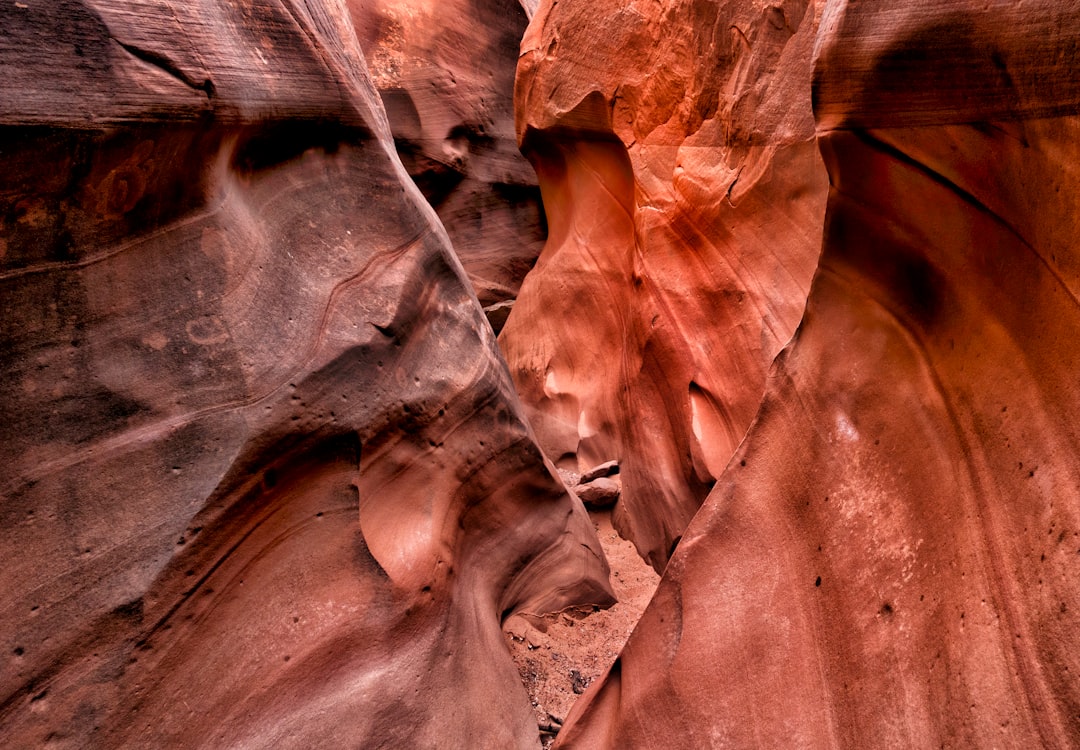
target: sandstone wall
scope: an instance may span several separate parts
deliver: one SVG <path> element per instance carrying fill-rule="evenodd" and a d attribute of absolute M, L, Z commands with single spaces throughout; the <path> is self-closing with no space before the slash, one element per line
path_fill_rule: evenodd
<path fill-rule="evenodd" d="M 583 508 L 549 471 L 531 437 L 489 327 L 441 225 L 401 166 L 347 6 L 343 2 L 110 0 L 57 1 L 0 6 L 0 141 L 5 167 L 0 173 L 0 405 L 0 519 L 0 737 L 11 747 L 535 747 L 538 729 L 499 630 L 509 614 L 610 601 L 606 565 Z"/>
<path fill-rule="evenodd" d="M 822 20 L 815 61 L 815 106 L 821 147 L 831 180 L 822 259 L 796 339 L 777 359 L 756 422 L 680 544 L 654 599 L 609 676 L 578 703 L 560 738 L 560 747 L 1076 747 L 1080 742 L 1080 661 L 1075 645 L 1080 626 L 1079 393 L 1077 387 L 1080 278 L 1076 242 L 1080 89 L 1076 80 L 1078 11 L 1074 4 L 929 1 L 897 5 L 831 1 Z"/>
<path fill-rule="evenodd" d="M 393 136 L 404 165 L 439 214 L 483 306 L 512 300 L 543 247 L 546 230 L 535 173 L 518 150 L 514 131 L 513 100 L 514 76 L 519 44 L 529 19 L 517 0 L 377 0 L 350 0 L 349 4 L 373 80 L 385 104 Z"/>
<path fill-rule="evenodd" d="M 827 178 L 815 145 L 810 102 L 810 64 L 820 5 L 792 0 L 782 3 L 689 0 L 625 2 L 542 2 L 523 40 L 516 95 L 518 136 L 539 177 L 551 234 L 536 267 L 527 278 L 500 341 L 542 447 L 565 468 L 580 471 L 612 458 L 620 461 L 623 491 L 615 512 L 616 526 L 658 570 L 744 435 L 759 403 L 769 363 L 792 334 L 801 314 L 820 247 Z"/>

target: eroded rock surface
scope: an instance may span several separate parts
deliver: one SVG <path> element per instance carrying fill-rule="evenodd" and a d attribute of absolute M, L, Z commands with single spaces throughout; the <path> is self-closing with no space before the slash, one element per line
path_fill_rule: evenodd
<path fill-rule="evenodd" d="M 395 142 L 407 169 L 438 213 L 483 305 L 490 305 L 515 297 L 523 279 L 541 251 L 546 233 L 536 176 L 518 150 L 514 130 L 513 105 L 514 76 L 520 41 L 529 19 L 517 0 L 349 0 L 372 77 L 385 103 Z"/>
<path fill-rule="evenodd" d="M 797 0 L 782 3 L 672 0 L 660 3 L 565 0 L 540 5 L 523 41 L 516 93 L 518 135 L 539 176 L 551 233 L 542 255 L 526 282 L 499 339 L 541 445 L 564 468 L 580 470 L 613 457 L 621 461 L 623 494 L 615 510 L 615 525 L 658 570 L 743 437 L 762 395 L 767 367 L 798 323 L 820 247 L 827 180 L 814 140 L 810 100 L 810 61 L 820 5 Z"/>
<path fill-rule="evenodd" d="M 0 5 L 0 137 L 5 168 L 0 175 L 0 404 L 0 462 L 5 468 L 0 501 L 0 737 L 11 747 L 536 747 L 538 729 L 499 629 L 503 617 L 610 600 L 606 566 L 584 510 L 549 471 L 532 440 L 491 334 L 441 226 L 403 170 L 344 2 L 74 1 Z"/>
<path fill-rule="evenodd" d="M 822 149 L 831 179 L 824 253 L 797 337 L 776 363 L 759 416 L 740 449 L 684 537 L 655 596 L 614 668 L 576 707 L 560 737 L 560 747 L 1077 747 L 1080 743 L 1080 463 L 1080 396 L 1075 375 L 1080 367 L 1080 262 L 1076 242 L 1080 212 L 1080 102 L 1077 7 L 1053 2 L 977 4 L 931 0 L 898 4 L 830 2 L 820 29 L 815 97 Z"/>

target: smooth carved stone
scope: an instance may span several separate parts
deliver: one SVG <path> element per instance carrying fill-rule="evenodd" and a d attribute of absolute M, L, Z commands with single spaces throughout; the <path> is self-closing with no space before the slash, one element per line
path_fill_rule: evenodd
<path fill-rule="evenodd" d="M 499 340 L 541 446 L 562 467 L 578 470 L 619 455 L 624 494 L 614 512 L 616 526 L 658 570 L 744 435 L 758 407 L 770 362 L 796 329 L 819 252 L 828 180 L 815 143 L 810 101 L 810 64 L 821 5 L 795 0 L 780 3 L 673 0 L 563 0 L 541 4 L 523 39 L 516 91 L 518 137 L 539 175 L 550 232 L 544 251 L 525 283 Z"/>
<path fill-rule="evenodd" d="M 401 167 L 346 6 L 342 2 L 85 1 L 0 4 L 0 136 L 5 164 L 0 174 L 0 465 L 6 468 L 0 489 L 0 737 L 10 747 L 477 747 L 536 747 L 537 727 L 499 629 L 506 616 L 611 601 L 606 564 L 584 509 L 548 471 L 524 421 L 489 328 L 436 219 Z"/>
<path fill-rule="evenodd" d="M 832 185 L 822 260 L 797 337 L 777 361 L 758 420 L 679 545 L 654 598 L 616 664 L 577 705 L 558 738 L 561 748 L 634 747 L 1080 747 L 1080 431 L 1079 349 L 1080 325 L 1080 101 L 1070 98 L 1080 66 L 1080 10 L 1075 4 L 923 1 L 903 4 L 832 2 L 822 23 L 815 74 L 822 148 Z"/>
<path fill-rule="evenodd" d="M 440 217 L 483 306 L 516 297 L 523 278 L 538 258 L 546 235 L 535 174 L 517 148 L 513 112 L 514 73 L 520 42 L 528 21 L 525 10 L 514 0 L 348 0 L 371 73 L 385 105 L 395 144 L 406 167 Z"/>

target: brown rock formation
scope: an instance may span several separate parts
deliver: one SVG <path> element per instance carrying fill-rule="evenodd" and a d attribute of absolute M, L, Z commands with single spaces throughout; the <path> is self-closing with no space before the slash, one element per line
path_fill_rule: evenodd
<path fill-rule="evenodd" d="M 610 674 L 579 702 L 559 739 L 562 747 L 633 747 L 1080 747 L 1080 475 L 1079 304 L 1080 157 L 1079 12 L 1075 4 L 920 0 L 902 4 L 831 2 L 821 24 L 815 94 L 822 149 L 832 182 L 823 257 L 798 335 L 774 367 L 762 408 L 742 447 L 684 537 L 651 604 Z"/>
<path fill-rule="evenodd" d="M 374 81 L 384 101 L 393 135 L 403 162 L 438 213 L 483 305 L 490 305 L 516 296 L 524 275 L 532 267 L 544 243 L 545 230 L 535 174 L 517 149 L 513 120 L 513 85 L 519 44 L 528 20 L 517 0 L 348 0 Z"/>
<path fill-rule="evenodd" d="M 521 610 L 539 612 L 608 599 L 606 568 L 584 511 L 546 468 L 522 416 L 489 328 L 436 219 L 402 169 L 344 3 L 67 0 L 0 5 L 0 149 L 0 297 L 4 304 L 0 342 L 0 461 L 6 470 L 0 491 L 0 736 L 8 747 L 535 747 L 538 729 L 500 633 L 500 619 Z"/>
<path fill-rule="evenodd" d="M 517 82 L 518 135 L 539 176 L 551 232 L 544 252 L 525 285 L 499 340 L 542 446 L 562 467 L 579 470 L 613 457 L 621 460 L 623 495 L 615 511 L 616 526 L 658 570 L 742 438 L 760 400 L 768 365 L 795 329 L 819 251 L 827 181 L 814 141 L 810 101 L 810 61 L 819 8 L 806 2 L 605 2 L 565 0 L 541 5 L 523 41 Z"/>

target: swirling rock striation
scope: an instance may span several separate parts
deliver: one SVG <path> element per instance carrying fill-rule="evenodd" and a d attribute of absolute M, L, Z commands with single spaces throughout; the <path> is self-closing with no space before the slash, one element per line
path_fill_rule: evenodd
<path fill-rule="evenodd" d="M 0 492 L 0 737 L 11 747 L 535 747 L 538 729 L 499 630 L 505 616 L 610 601 L 606 564 L 584 510 L 549 471 L 529 432 L 489 328 L 440 225 L 400 163 L 344 2 L 111 0 L 0 5 L 0 133 L 5 167 L 0 176 L 0 404 L 0 462 L 6 469 Z"/>
<path fill-rule="evenodd" d="M 621 461 L 623 494 L 614 512 L 617 527 L 659 571 L 749 426 L 762 393 L 768 365 L 793 332 L 801 314 L 820 246 L 827 180 L 815 143 L 810 101 L 810 62 L 819 6 L 798 0 L 780 3 L 678 0 L 621 3 L 564 1 L 541 4 L 523 40 L 516 93 L 518 135 L 539 176 L 550 233 L 539 262 L 527 278 L 499 341 L 542 447 L 565 468 L 579 471 L 611 458 Z"/>
<path fill-rule="evenodd" d="M 764 402 L 744 442 L 684 537 L 651 604 L 610 674 L 579 703 L 560 737 L 560 747 L 1077 747 L 1080 743 L 1080 431 L 1080 353 L 1080 258 L 1075 241 L 1080 213 L 1080 89 L 1076 77 L 1080 12 L 1074 4 L 914 0 L 901 5 L 831 1 L 822 20 L 815 67 L 815 109 L 831 184 L 823 256 L 799 331 L 772 370 Z"/>

